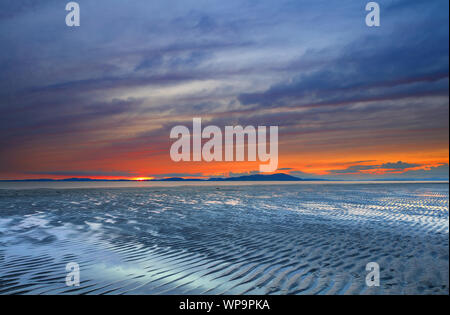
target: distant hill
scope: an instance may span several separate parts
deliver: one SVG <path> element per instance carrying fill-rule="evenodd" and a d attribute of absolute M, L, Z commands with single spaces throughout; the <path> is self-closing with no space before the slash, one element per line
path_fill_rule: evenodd
<path fill-rule="evenodd" d="M 303 179 L 289 175 L 281 173 L 277 174 L 266 175 L 260 174 L 252 175 L 248 175 L 236 177 L 220 178 L 212 178 L 207 181 L 305 181 L 305 179 Z M 315 180 L 313 179 L 307 179 L 310 180 Z"/>
<path fill-rule="evenodd" d="M 178 182 L 183 181 L 187 182 L 200 181 L 204 182 L 211 181 L 324 181 L 324 179 L 304 179 L 281 173 L 267 175 L 261 174 L 251 175 L 247 175 L 236 177 L 213 178 L 207 179 L 194 179 L 178 177 L 175 177 L 159 179 L 144 180 L 144 181 L 157 182 Z M 102 179 L 80 178 L 68 178 L 66 179 L 34 179 L 18 180 L 16 181 L 39 182 L 47 182 L 51 181 L 54 182 L 128 182 L 132 182 L 135 180 L 121 179 L 116 180 Z M 0 180 L 3 181 L 15 181 L 13 180 Z"/>
<path fill-rule="evenodd" d="M 111 181 L 112 182 L 132 181 L 134 180 L 122 179 L 115 180 L 105 179 L 101 179 L 81 178 L 76 178 L 56 179 L 49 179 L 44 178 L 40 179 L 33 179 L 13 180 L 0 180 L 0 182 L 107 182 Z"/>
<path fill-rule="evenodd" d="M 290 182 L 301 181 L 330 181 L 329 179 L 307 178 L 308 179 L 295 177 L 284 173 L 266 175 L 262 174 L 240 176 L 236 177 L 224 177 L 204 179 L 176 177 L 157 179 L 153 179 L 141 180 L 144 182 L 202 182 L 217 181 L 221 182 L 246 181 L 286 181 Z M 0 182 L 135 182 L 135 180 L 127 179 L 103 179 L 81 178 L 51 179 L 44 179 L 5 180 L 0 180 Z M 350 180 L 356 183 L 360 181 L 396 181 L 400 182 L 405 181 L 448 181 L 448 178 L 440 179 L 439 178 L 433 179 L 410 179 L 398 178 L 394 179 L 389 179 L 356 180 Z M 343 181 L 341 180 L 333 179 L 332 181 Z"/>

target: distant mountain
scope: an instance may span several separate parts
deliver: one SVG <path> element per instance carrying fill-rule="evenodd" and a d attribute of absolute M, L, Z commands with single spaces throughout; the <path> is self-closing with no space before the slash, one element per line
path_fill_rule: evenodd
<path fill-rule="evenodd" d="M 82 178 L 76 178 L 56 179 L 48 179 L 42 178 L 44 179 L 33 179 L 13 180 L 0 180 L 0 182 L 117 182 L 128 181 L 132 181 L 134 180 L 122 179 L 114 180 L 106 179 L 102 179 Z"/>
<path fill-rule="evenodd" d="M 247 175 L 236 177 L 227 177 L 203 179 L 193 178 L 174 177 L 159 179 L 151 179 L 143 180 L 143 182 L 202 182 L 217 181 L 221 182 L 238 181 L 292 181 L 290 182 L 299 181 L 331 181 L 328 179 L 306 178 L 300 178 L 282 173 L 275 174 L 267 175 L 261 174 L 251 175 Z M 64 179 L 35 179 L 13 180 L 0 180 L 0 182 L 135 182 L 135 180 L 127 179 L 103 179 L 81 178 L 68 178 Z M 353 181 L 356 183 L 360 181 L 403 181 L 448 181 L 448 178 L 424 179 L 412 179 L 398 178 L 394 179 L 389 179 L 356 180 L 343 180 L 346 181 Z M 332 181 L 343 181 L 341 180 L 333 179 Z"/>
<path fill-rule="evenodd" d="M 196 182 L 203 181 L 201 182 L 214 181 L 324 181 L 324 179 L 304 179 L 296 177 L 282 173 L 266 175 L 261 174 L 253 175 L 247 175 L 236 177 L 217 178 L 203 179 L 194 179 L 178 177 L 174 177 L 170 178 L 145 180 L 143 181 L 158 182 L 178 182 L 182 181 L 189 182 Z M 80 178 L 69 178 L 65 179 L 34 179 L 18 180 L 16 181 L 39 182 L 104 182 L 132 182 L 135 180 L 123 179 L 114 180 L 104 179 Z M 15 181 L 13 180 L 0 180 L 1 181 Z"/>
<path fill-rule="evenodd" d="M 253 175 L 247 175 L 236 177 L 217 178 L 203 179 L 188 179 L 176 177 L 172 178 L 159 179 L 149 180 L 150 181 L 303 181 L 304 179 L 299 178 L 281 173 L 276 174 L 266 175 L 261 174 Z"/>
<path fill-rule="evenodd" d="M 58 181 L 78 182 L 87 182 L 108 181 L 131 181 L 133 180 L 121 179 L 116 180 L 100 179 L 82 178 L 66 178 L 68 179 L 63 179 Z"/>
<path fill-rule="evenodd" d="M 281 173 L 276 174 L 266 175 L 261 174 L 253 175 L 248 175 L 236 177 L 222 178 L 212 178 L 208 180 L 210 181 L 306 181 L 304 180 L 310 181 L 315 179 L 303 179 L 289 175 Z"/>

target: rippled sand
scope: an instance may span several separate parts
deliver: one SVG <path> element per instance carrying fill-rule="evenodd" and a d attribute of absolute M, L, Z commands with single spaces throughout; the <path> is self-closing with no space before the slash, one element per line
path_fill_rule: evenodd
<path fill-rule="evenodd" d="M 449 251 L 448 184 L 413 184 L 295 185 L 124 188 L 120 189 L 72 189 L 0 190 L 0 294 L 234 294 L 449 294 Z M 365 285 L 366 265 L 375 261 L 381 266 L 381 286 L 369 288 Z M 81 267 L 81 287 L 67 287 L 65 265 L 76 261 Z"/>

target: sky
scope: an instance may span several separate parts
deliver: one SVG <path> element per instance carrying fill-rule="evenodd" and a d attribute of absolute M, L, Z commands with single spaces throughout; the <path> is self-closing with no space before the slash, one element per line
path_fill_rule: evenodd
<path fill-rule="evenodd" d="M 279 172 L 307 178 L 355 179 L 449 179 L 449 4 L 447 0 L 379 0 L 381 11 L 381 27 L 366 27 L 365 0 L 324 1 L 320 0 L 129 0 L 80 0 L 81 27 L 68 27 L 65 23 L 67 0 L 1 0 L 0 5 L 0 180 L 81 177 L 116 179 L 228 176 L 256 173 L 260 162 L 173 162 L 170 158 L 170 130 L 177 125 L 192 126 L 193 117 L 201 117 L 205 125 L 279 126 Z"/>

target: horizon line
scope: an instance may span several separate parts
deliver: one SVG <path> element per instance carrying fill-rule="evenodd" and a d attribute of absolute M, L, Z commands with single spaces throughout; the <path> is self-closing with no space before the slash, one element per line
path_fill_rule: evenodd
<path fill-rule="evenodd" d="M 156 178 L 158 177 L 124 178 L 113 179 L 103 178 L 79 177 L 71 177 L 56 179 L 58 178 L 14 179 L 0 179 L 0 182 L 36 182 L 43 181 L 66 182 L 88 181 L 107 182 L 118 182 L 122 181 L 135 182 L 146 182 L 169 181 L 212 181 L 237 180 L 241 178 L 248 178 L 242 181 L 252 181 L 252 178 L 256 179 L 262 177 L 286 176 L 286 179 L 279 179 L 279 181 L 353 181 L 357 182 L 368 181 L 412 181 L 416 182 L 425 181 L 449 182 L 450 178 L 426 178 L 422 179 L 418 178 L 414 178 L 410 179 L 406 178 L 384 178 L 362 179 L 340 179 L 318 178 L 302 178 L 284 173 L 275 173 L 273 174 L 251 174 L 232 177 L 211 177 L 199 178 L 186 176 L 184 177 L 181 176 Z"/>

